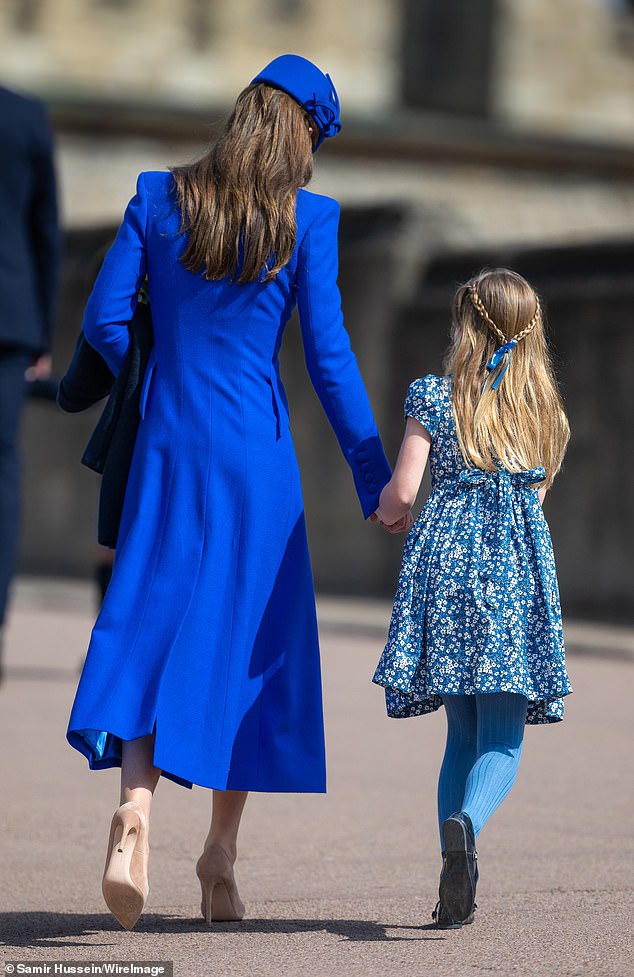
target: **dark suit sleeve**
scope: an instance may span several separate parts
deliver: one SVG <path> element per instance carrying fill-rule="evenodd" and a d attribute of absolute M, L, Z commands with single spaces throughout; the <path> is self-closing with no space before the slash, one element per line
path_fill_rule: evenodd
<path fill-rule="evenodd" d="M 43 106 L 37 104 L 36 111 L 40 114 L 36 126 L 32 161 L 33 169 L 33 186 L 30 220 L 31 238 L 38 294 L 38 300 L 42 325 L 42 353 L 50 347 L 58 291 L 60 256 L 60 236 L 58 220 L 57 193 L 52 135 L 47 115 Z"/>
<path fill-rule="evenodd" d="M 377 509 L 380 491 L 390 478 L 391 473 L 378 433 L 365 387 L 343 323 L 340 294 L 337 283 L 338 269 L 338 238 L 339 204 L 328 198 L 321 198 L 323 203 L 307 229 L 298 249 L 298 305 L 306 362 L 311 380 L 335 433 L 352 473 L 363 512 L 366 518 Z"/>

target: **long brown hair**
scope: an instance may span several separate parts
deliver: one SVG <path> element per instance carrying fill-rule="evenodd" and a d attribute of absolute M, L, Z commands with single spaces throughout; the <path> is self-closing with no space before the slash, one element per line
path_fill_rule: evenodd
<path fill-rule="evenodd" d="M 295 206 L 297 189 L 307 184 L 312 176 L 312 142 L 310 126 L 315 130 L 315 123 L 299 104 L 285 92 L 264 84 L 256 84 L 248 87 L 241 93 L 220 137 L 207 154 L 193 164 L 171 168 L 182 219 L 181 230 L 188 234 L 188 244 L 180 260 L 194 273 L 203 272 L 207 280 L 218 280 L 228 276 L 240 283 L 272 280 L 290 259 L 296 243 L 296 225 Z"/>
<path fill-rule="evenodd" d="M 554 374 L 545 334 L 541 304 L 535 291 L 523 277 L 509 269 L 483 270 L 458 289 L 454 300 L 452 340 L 445 362 L 447 373 L 452 375 L 452 407 L 461 451 L 467 465 L 493 471 L 499 464 L 512 472 L 543 466 L 546 472 L 546 488 L 550 486 L 561 465 L 570 433 L 567 419 Z M 508 356 L 508 366 L 496 390 L 492 387 L 493 375 L 487 372 L 487 364 L 495 350 L 513 338 L 518 344 Z"/>

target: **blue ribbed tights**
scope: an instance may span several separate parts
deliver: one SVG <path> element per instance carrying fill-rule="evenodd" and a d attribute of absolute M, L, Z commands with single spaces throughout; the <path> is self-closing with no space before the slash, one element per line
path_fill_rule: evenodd
<path fill-rule="evenodd" d="M 528 701 L 523 695 L 504 692 L 470 695 L 442 695 L 448 723 L 447 742 L 438 784 L 438 813 L 440 826 L 446 818 L 459 811 L 465 811 L 471 819 L 477 836 L 488 819 L 508 794 L 515 780 L 521 754 Z"/>

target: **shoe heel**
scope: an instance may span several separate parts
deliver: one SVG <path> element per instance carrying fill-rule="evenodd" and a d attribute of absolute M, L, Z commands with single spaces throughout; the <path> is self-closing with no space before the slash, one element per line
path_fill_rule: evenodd
<path fill-rule="evenodd" d="M 467 848 L 467 840 L 465 828 L 458 819 L 450 818 L 443 823 L 442 829 L 444 850 L 446 853 L 451 852 L 466 852 Z"/>
<path fill-rule="evenodd" d="M 244 909 L 239 898 L 235 899 L 236 894 L 232 894 L 229 888 L 224 880 L 213 880 L 207 883 L 200 879 L 202 896 L 201 907 L 201 913 L 209 926 L 215 921 L 241 921 L 244 916 Z"/>
<path fill-rule="evenodd" d="M 234 876 L 233 866 L 225 851 L 217 844 L 206 849 L 197 864 L 196 871 L 201 887 L 201 913 L 209 926 L 214 921 L 241 921 L 246 911 L 239 896 Z"/>

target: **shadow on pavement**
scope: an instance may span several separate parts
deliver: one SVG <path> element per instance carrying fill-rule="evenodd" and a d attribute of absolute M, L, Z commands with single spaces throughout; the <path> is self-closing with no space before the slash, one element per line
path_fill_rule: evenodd
<path fill-rule="evenodd" d="M 211 928 L 201 919 L 176 917 L 149 913 L 142 916 L 134 930 L 135 934 L 212 934 L 269 933 L 290 934 L 312 932 L 326 932 L 352 942 L 432 940 L 447 938 L 438 932 L 433 936 L 414 935 L 434 928 L 431 924 L 419 926 L 384 924 L 366 920 L 282 919 L 247 919 L 240 923 L 215 923 Z M 103 941 L 104 933 L 121 934 L 126 933 L 110 914 L 94 914 L 39 912 L 0 912 L 0 945 L 11 947 L 60 949 L 70 947 L 101 947 L 114 945 Z M 411 931 L 412 935 L 395 935 L 403 931 Z M 90 936 L 98 938 L 92 942 Z M 73 937 L 84 938 L 77 941 Z"/>

